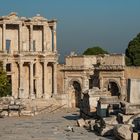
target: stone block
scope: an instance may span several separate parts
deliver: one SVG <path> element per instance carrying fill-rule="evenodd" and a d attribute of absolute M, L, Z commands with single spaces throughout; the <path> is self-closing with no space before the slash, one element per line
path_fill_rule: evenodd
<path fill-rule="evenodd" d="M 21 116 L 34 116 L 34 113 L 32 111 L 28 110 L 22 110 L 20 113 Z"/>
<path fill-rule="evenodd" d="M 121 109 L 123 113 L 124 114 L 128 115 L 132 115 L 140 113 L 140 104 L 136 104 L 125 102 L 121 102 Z"/>
<path fill-rule="evenodd" d="M 8 110 L 9 106 L 7 105 L 2 105 L 3 110 Z"/>
<path fill-rule="evenodd" d="M 113 133 L 114 133 L 114 136 L 120 140 L 131 140 L 132 130 L 132 126 L 127 124 L 117 124 L 119 125 L 115 125 Z"/>
<path fill-rule="evenodd" d="M 134 133 L 133 131 L 132 136 L 132 138 L 130 139 L 134 140 L 138 140 L 138 133 Z"/>
<path fill-rule="evenodd" d="M 120 123 L 124 123 L 128 121 L 133 115 L 126 115 L 119 113 L 117 117 L 118 122 Z"/>
<path fill-rule="evenodd" d="M 9 109 L 12 110 L 19 110 L 20 108 L 20 106 L 18 105 L 9 105 Z"/>
<path fill-rule="evenodd" d="M 85 124 L 85 120 L 81 118 L 82 119 L 78 119 L 77 122 L 77 123 L 79 127 L 83 127 L 87 124 Z"/>
<path fill-rule="evenodd" d="M 127 115 L 131 115 L 140 113 L 140 109 L 134 108 L 124 108 L 126 109 L 122 112 Z"/>
<path fill-rule="evenodd" d="M 118 124 L 118 122 L 116 116 L 112 116 L 110 117 L 102 118 L 101 121 L 101 125 L 103 126 L 110 125 L 114 125 Z"/>
<path fill-rule="evenodd" d="M 2 111 L 0 115 L 4 117 L 7 116 L 8 116 L 8 112 L 6 111 Z"/>
<path fill-rule="evenodd" d="M 11 116 L 18 117 L 19 116 L 19 112 L 17 111 L 10 111 L 9 114 L 10 118 Z"/>

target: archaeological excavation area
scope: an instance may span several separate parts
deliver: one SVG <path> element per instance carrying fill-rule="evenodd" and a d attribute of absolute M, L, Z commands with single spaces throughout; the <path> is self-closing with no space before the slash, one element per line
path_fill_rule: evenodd
<path fill-rule="evenodd" d="M 0 139 L 13 140 L 17 139 L 22 140 L 30 139 L 39 140 L 73 140 L 77 139 L 82 140 L 89 139 L 111 139 L 115 138 L 121 140 L 139 140 L 140 138 L 140 67 L 128 67 L 125 63 L 125 55 L 123 54 L 82 55 L 78 55 L 73 52 L 66 56 L 64 64 L 59 64 L 58 60 L 59 56 L 57 49 L 57 20 L 55 19 L 49 20 L 38 14 L 31 18 L 21 17 L 17 15 L 18 14 L 13 12 L 8 15 L 0 17 L 0 60 L 3 64 L 3 70 L 6 72 L 11 84 L 11 96 L 0 98 L 0 122 L 2 127 L 0 129 Z"/>

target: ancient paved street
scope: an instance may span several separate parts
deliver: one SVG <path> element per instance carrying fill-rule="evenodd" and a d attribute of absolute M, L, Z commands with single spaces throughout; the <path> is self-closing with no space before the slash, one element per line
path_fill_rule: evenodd
<path fill-rule="evenodd" d="M 96 136 L 93 132 L 89 132 L 83 128 L 77 127 L 76 125 L 76 121 L 75 121 L 78 117 L 78 112 L 74 111 L 69 111 L 66 109 L 61 109 L 61 110 L 51 113 L 47 113 L 41 114 L 34 117 L 20 117 L 0 118 L 0 140 L 105 140 L 105 138 L 103 138 Z M 73 126 L 75 132 L 67 131 L 67 125 Z"/>

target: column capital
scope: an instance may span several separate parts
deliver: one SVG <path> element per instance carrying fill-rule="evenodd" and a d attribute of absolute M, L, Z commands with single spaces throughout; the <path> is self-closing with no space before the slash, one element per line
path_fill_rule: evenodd
<path fill-rule="evenodd" d="M 34 28 L 33 27 L 33 24 L 30 24 L 30 29 Z"/>
<path fill-rule="evenodd" d="M 5 23 L 2 24 L 3 26 L 4 29 L 6 26 L 6 24 Z"/>
<path fill-rule="evenodd" d="M 52 31 L 55 32 L 56 32 L 56 27 L 57 27 L 55 23 L 53 27 L 52 26 Z"/>
<path fill-rule="evenodd" d="M 32 61 L 28 63 L 31 65 L 33 65 L 35 63 Z"/>

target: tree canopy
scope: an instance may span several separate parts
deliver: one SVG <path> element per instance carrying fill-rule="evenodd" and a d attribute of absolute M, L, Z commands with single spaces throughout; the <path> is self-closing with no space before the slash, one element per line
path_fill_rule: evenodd
<path fill-rule="evenodd" d="M 131 65 L 136 66 L 140 66 L 140 32 L 134 39 L 129 42 L 128 47 L 125 52 L 126 58 L 126 65 L 131 66 Z"/>
<path fill-rule="evenodd" d="M 96 46 L 97 47 L 88 48 L 84 51 L 83 55 L 93 55 L 104 54 L 108 54 L 108 52 L 104 50 L 100 47 Z"/>
<path fill-rule="evenodd" d="M 7 96 L 7 95 L 11 95 L 11 85 L 5 71 L 4 71 L 2 66 L 2 62 L 0 62 L 0 97 Z"/>

